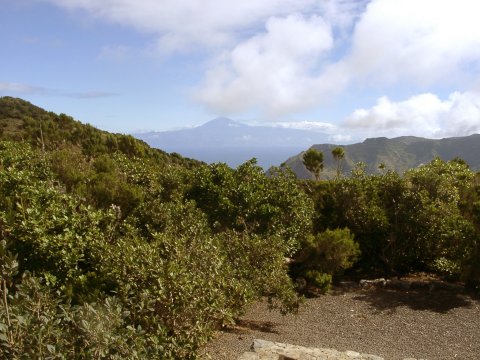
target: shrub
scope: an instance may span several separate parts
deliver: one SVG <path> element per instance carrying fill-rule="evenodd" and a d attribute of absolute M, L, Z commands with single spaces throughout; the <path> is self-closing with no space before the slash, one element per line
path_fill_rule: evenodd
<path fill-rule="evenodd" d="M 343 229 L 327 230 L 321 233 L 308 237 L 306 241 L 302 244 L 302 248 L 296 255 L 292 268 L 294 276 L 299 277 L 303 277 L 313 285 L 318 286 L 323 289 L 328 289 L 333 276 L 352 266 L 358 258 L 360 254 L 359 245 L 353 240 L 355 239 L 348 228 Z"/>
<path fill-rule="evenodd" d="M 220 246 L 225 255 L 226 264 L 230 269 L 231 281 L 239 287 L 232 286 L 229 293 L 232 308 L 241 310 L 249 302 L 262 296 L 266 296 L 271 307 L 277 307 L 284 313 L 298 310 L 299 300 L 292 282 L 288 275 L 288 269 L 285 259 L 287 245 L 281 237 L 268 237 L 242 232 L 229 231 L 217 235 Z"/>
<path fill-rule="evenodd" d="M 245 163 L 234 170 L 223 164 L 216 164 L 200 168 L 194 174 L 192 184 L 187 193 L 188 198 L 194 200 L 199 208 L 207 214 L 210 226 L 217 232 L 232 230 L 240 232 L 245 231 L 265 236 L 277 236 L 283 238 L 287 246 L 287 253 L 292 254 L 298 247 L 301 240 L 311 231 L 311 220 L 313 212 L 313 205 L 311 201 L 299 188 L 292 173 L 279 171 L 275 169 L 271 170 L 272 176 L 268 177 L 264 174 L 263 169 L 256 165 L 255 159 Z"/>
<path fill-rule="evenodd" d="M 5 244 L 0 252 L 2 266 L 0 320 L 0 358 L 96 358 L 122 359 L 129 358 L 193 359 L 215 329 L 239 316 L 248 303 L 263 296 L 283 311 L 295 311 L 299 300 L 288 274 L 285 257 L 291 255 L 311 229 L 312 203 L 298 187 L 292 174 L 279 173 L 269 178 L 251 161 L 234 170 L 220 165 L 198 168 L 193 177 L 190 170 L 161 165 L 120 154 L 95 155 L 95 150 L 86 157 L 77 151 L 79 169 L 75 169 L 75 157 L 58 151 L 55 156 L 33 151 L 28 145 L 0 143 L 0 238 Z M 18 261 L 9 254 L 18 254 Z"/>
<path fill-rule="evenodd" d="M 331 288 L 332 280 L 332 276 L 331 274 L 327 274 L 316 270 L 307 270 L 305 273 L 305 277 L 308 283 L 309 283 L 318 289 L 320 292 L 324 293 L 328 292 Z"/>

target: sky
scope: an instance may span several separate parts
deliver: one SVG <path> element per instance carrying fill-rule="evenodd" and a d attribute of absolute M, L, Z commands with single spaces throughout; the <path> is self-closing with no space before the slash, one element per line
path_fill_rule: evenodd
<path fill-rule="evenodd" d="M 48 110 L 66 114 L 102 129 L 115 132 L 161 131 L 197 126 L 221 115 L 250 124 L 299 128 L 326 132 L 333 142 L 342 143 L 380 136 L 392 137 L 410 135 L 437 138 L 480 134 L 480 0 L 145 0 L 0 0 L 0 96 L 20 97 Z"/>

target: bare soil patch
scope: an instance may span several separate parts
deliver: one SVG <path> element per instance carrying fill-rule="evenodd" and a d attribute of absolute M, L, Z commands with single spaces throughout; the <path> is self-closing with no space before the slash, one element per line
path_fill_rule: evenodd
<path fill-rule="evenodd" d="M 396 289 L 379 287 L 357 288 L 336 288 L 329 294 L 307 299 L 300 309 L 299 314 L 282 316 L 278 311 L 269 311 L 266 303 L 260 302 L 249 307 L 246 314 L 236 325 L 221 332 L 207 345 L 202 354 L 203 358 L 234 360 L 249 348 L 254 338 L 286 343 L 309 347 L 332 348 L 342 351 L 350 350 L 377 355 L 389 359 L 403 359 L 409 357 L 421 359 L 480 359 L 480 299 L 473 295 L 457 289 L 445 288 L 439 289 L 426 286 L 414 286 L 408 289 Z M 414 284 L 419 285 L 417 278 Z"/>

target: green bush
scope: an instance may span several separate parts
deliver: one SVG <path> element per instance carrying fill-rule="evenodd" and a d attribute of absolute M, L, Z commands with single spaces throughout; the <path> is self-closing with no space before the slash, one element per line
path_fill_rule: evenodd
<path fill-rule="evenodd" d="M 317 270 L 307 270 L 304 275 L 307 282 L 312 285 L 322 293 L 326 293 L 327 292 L 331 289 L 332 281 L 332 276 L 331 274 L 327 274 Z"/>
<path fill-rule="evenodd" d="M 215 329 L 241 315 L 247 304 L 263 296 L 284 312 L 297 310 L 299 299 L 290 276 L 326 292 L 335 278 L 353 265 L 390 271 L 433 270 L 450 278 L 466 280 L 471 287 L 478 287 L 480 280 L 480 175 L 475 175 L 462 163 L 437 160 L 409 172 L 403 176 L 387 171 L 377 176 L 367 176 L 361 166 L 356 167 L 351 177 L 329 182 L 303 183 L 304 190 L 291 173 L 273 168 L 268 177 L 252 160 L 234 169 L 221 164 L 206 166 L 154 151 L 132 138 L 103 133 L 91 127 L 83 127 L 68 117 L 44 114 L 45 151 L 20 143 L 0 143 L 0 358 L 24 358 L 193 359 Z M 36 134 L 39 127 L 34 118 L 25 118 L 25 134 Z M 57 120 L 69 129 L 68 136 L 74 143 L 66 144 Z"/>
<path fill-rule="evenodd" d="M 303 277 L 313 285 L 325 290 L 329 288 L 332 277 L 353 266 L 360 254 L 359 245 L 353 240 L 355 239 L 348 228 L 343 229 L 327 230 L 321 233 L 308 237 L 295 257 L 292 267 L 292 271 L 295 277 Z"/>
<path fill-rule="evenodd" d="M 241 310 L 248 303 L 263 296 L 267 296 L 270 306 L 279 308 L 284 313 L 298 310 L 299 300 L 292 282 L 288 275 L 288 268 L 285 258 L 287 247 L 283 239 L 277 236 L 265 237 L 255 234 L 241 233 L 233 231 L 228 231 L 217 235 L 219 245 L 226 257 L 226 264 L 230 269 L 230 277 L 234 284 L 240 285 L 232 287 L 229 292 L 232 308 Z"/>
<path fill-rule="evenodd" d="M 311 201 L 299 187 L 293 174 L 275 169 L 270 170 L 271 176 L 267 177 L 254 159 L 243 164 L 234 170 L 223 164 L 217 164 L 199 168 L 194 174 L 191 186 L 187 193 L 188 198 L 196 201 L 197 206 L 208 216 L 210 226 L 217 232 L 232 230 L 258 234 L 264 236 L 277 236 L 282 238 L 287 246 L 287 253 L 291 255 L 298 247 L 301 241 L 310 233 L 313 210 L 313 205 Z"/>
<path fill-rule="evenodd" d="M 116 154 L 89 158 L 77 153 L 83 172 L 74 171 L 75 160 L 66 152 L 45 155 L 23 144 L 0 144 L 0 238 L 3 248 L 1 290 L 3 305 L 0 310 L 0 357 L 13 359 L 25 357 L 66 358 L 193 359 L 215 329 L 239 316 L 247 304 L 263 296 L 283 311 L 295 311 L 299 300 L 287 272 L 285 258 L 309 232 L 311 204 L 290 175 L 267 178 L 258 167 L 248 164 L 235 171 L 225 168 L 219 173 L 236 184 L 235 192 L 217 187 L 210 168 L 204 167 L 207 182 L 203 183 L 188 170 Z M 215 207 L 225 205 L 230 211 L 226 217 L 215 211 Z M 199 190 L 203 197 L 194 196 L 193 188 Z M 18 262 L 14 258 L 9 254 L 18 254 Z"/>
<path fill-rule="evenodd" d="M 315 223 L 315 231 L 321 232 L 328 228 L 350 228 L 362 251 L 357 265 L 365 271 L 382 272 L 389 274 L 403 274 L 413 271 L 430 271 L 469 282 L 474 282 L 480 271 L 476 260 L 480 230 L 480 200 L 480 178 L 471 171 L 464 163 L 457 161 L 444 162 L 438 158 L 427 164 L 408 171 L 402 176 L 392 171 L 386 171 L 378 175 L 367 175 L 361 166 L 354 169 L 350 178 L 344 178 L 334 182 L 318 184 L 308 191 L 316 206 Z"/>

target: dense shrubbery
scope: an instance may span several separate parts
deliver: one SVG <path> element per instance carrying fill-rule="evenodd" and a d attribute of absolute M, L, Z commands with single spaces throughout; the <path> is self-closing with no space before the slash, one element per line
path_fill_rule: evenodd
<path fill-rule="evenodd" d="M 246 304 L 262 296 L 284 311 L 294 311 L 298 305 L 298 297 L 289 276 L 285 257 L 291 254 L 310 230 L 312 203 L 297 186 L 293 176 L 282 173 L 268 179 L 252 161 L 235 170 L 222 165 L 202 166 L 192 170 L 143 158 L 131 158 L 121 153 L 91 157 L 62 150 L 45 153 L 22 143 L 0 143 L 0 227 L 2 278 L 0 316 L 0 357 L 13 359 L 35 353 L 51 358 L 192 358 L 214 329 L 240 315 Z"/>
<path fill-rule="evenodd" d="M 465 280 L 472 285 L 478 284 L 479 280 L 480 217 L 478 177 L 463 162 L 456 160 L 445 162 L 436 158 L 430 163 L 407 172 L 403 177 L 392 171 L 386 171 L 382 174 L 367 176 L 360 165 L 355 168 L 351 177 L 331 182 L 321 182 L 312 187 L 307 185 L 307 191 L 315 201 L 316 208 L 315 231 L 321 232 L 328 228 L 345 227 L 350 229 L 359 243 L 362 255 L 359 266 L 368 271 L 402 274 L 412 271 L 432 271 L 453 279 Z"/>
<path fill-rule="evenodd" d="M 306 237 L 310 229 L 312 208 L 311 202 L 300 190 L 292 173 L 272 170 L 272 177 L 266 177 L 261 168 L 255 165 L 255 161 L 248 161 L 234 170 L 223 164 L 215 164 L 208 167 L 199 168 L 195 173 L 192 186 L 188 193 L 188 197 L 195 200 L 197 204 L 207 215 L 211 226 L 217 232 L 227 229 L 257 234 L 266 237 L 283 238 L 287 254 L 292 254 L 298 247 L 302 239 Z"/>

